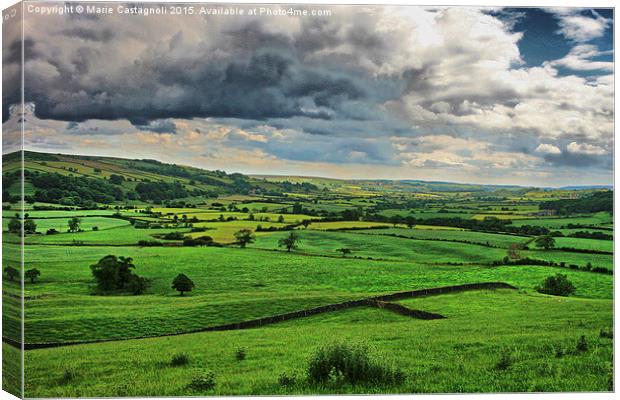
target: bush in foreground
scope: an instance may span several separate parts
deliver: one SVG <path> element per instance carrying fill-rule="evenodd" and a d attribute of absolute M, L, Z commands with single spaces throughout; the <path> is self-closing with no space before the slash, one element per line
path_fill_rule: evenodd
<path fill-rule="evenodd" d="M 559 296 L 569 296 L 574 293 L 576 289 L 572 283 L 568 279 L 566 275 L 560 274 L 556 274 L 555 276 L 551 276 L 545 279 L 545 281 L 535 289 L 541 293 Z"/>
<path fill-rule="evenodd" d="M 172 357 L 170 365 L 174 367 L 181 366 L 189 364 L 189 356 L 184 353 L 180 353 Z"/>
<path fill-rule="evenodd" d="M 215 378 L 215 374 L 210 371 L 194 377 L 188 386 L 191 389 L 195 391 L 206 391 L 210 390 L 214 388 L 216 384 Z"/>
<path fill-rule="evenodd" d="M 278 382 L 281 387 L 290 387 L 295 385 L 296 381 L 296 376 L 293 374 L 288 374 L 284 372 L 279 375 Z"/>
<path fill-rule="evenodd" d="M 375 385 L 398 385 L 404 382 L 405 375 L 400 369 L 394 368 L 371 358 L 369 348 L 362 344 L 336 343 L 317 348 L 310 358 L 307 369 L 308 381 L 314 384 L 330 384 Z"/>

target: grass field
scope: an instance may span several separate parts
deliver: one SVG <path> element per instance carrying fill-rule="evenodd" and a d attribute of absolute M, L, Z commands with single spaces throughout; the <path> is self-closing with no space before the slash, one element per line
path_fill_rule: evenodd
<path fill-rule="evenodd" d="M 172 396 L 182 394 L 206 395 L 231 394 L 238 395 L 332 393 L 432 393 L 465 392 L 592 391 L 608 389 L 612 370 L 612 340 L 599 337 L 599 331 L 612 325 L 610 300 L 569 299 L 558 301 L 552 297 L 503 290 L 438 296 L 402 302 L 407 306 L 441 312 L 448 316 L 446 320 L 420 321 L 382 310 L 361 308 L 322 315 L 250 330 L 204 333 L 162 338 L 31 351 L 27 352 L 27 394 L 34 397 L 95 396 Z M 308 358 L 317 346 L 330 341 L 359 341 L 369 343 L 378 354 L 401 368 L 406 376 L 403 384 L 395 387 L 315 386 L 306 382 L 305 372 Z M 214 371 L 216 386 L 207 391 L 193 391 L 187 388 L 193 378 L 206 371 Z M 189 354 L 189 365 L 174 368 L 169 365 L 171 358 L 178 353 Z M 289 387 L 282 387 L 277 381 L 281 372 L 296 376 L 297 382 Z M 578 352 L 575 345 L 582 334 L 587 338 L 588 352 Z M 508 355 L 511 364 L 504 369 L 497 366 L 503 354 Z M 234 353 L 239 349 L 245 349 L 246 360 L 237 361 Z M 64 371 L 71 371 L 69 382 L 63 381 Z M 559 348 L 565 354 L 560 357 L 555 356 Z M 109 354 L 114 354 L 114 361 L 109 362 Z"/>
<path fill-rule="evenodd" d="M 473 282 L 503 281 L 530 291 L 547 276 L 555 272 L 566 273 L 575 284 L 578 297 L 611 298 L 613 277 L 607 275 L 545 267 L 529 266 L 491 267 L 425 265 L 420 262 L 387 262 L 310 256 L 252 249 L 188 248 L 113 248 L 85 247 L 31 246 L 27 267 L 33 264 L 46 273 L 38 284 L 26 284 L 26 296 L 34 298 L 26 302 L 26 337 L 28 342 L 38 342 L 150 336 L 239 321 L 374 295 L 406 290 Z M 92 296 L 89 265 L 109 253 L 134 257 L 138 274 L 152 279 L 152 286 L 144 296 Z M 169 286 L 172 279 L 180 271 L 191 276 L 197 286 L 190 296 L 180 297 Z"/>
<path fill-rule="evenodd" d="M 163 166 L 149 161 L 60 156 L 54 161 L 31 160 L 29 169 L 99 179 L 121 173 L 120 189 L 131 190 L 140 182 L 178 183 L 189 190 L 209 190 L 209 195 L 170 200 L 146 201 L 137 198 L 102 209 L 43 210 L 60 204 L 30 202 L 28 214 L 37 225 L 37 233 L 25 236 L 25 269 L 37 268 L 41 273 L 34 282 L 25 281 L 25 342 L 30 346 L 47 344 L 58 347 L 26 350 L 26 397 L 62 397 L 325 394 L 583 391 L 610 391 L 611 380 L 613 307 L 613 241 L 566 237 L 580 231 L 612 234 L 613 218 L 609 212 L 581 212 L 564 216 L 549 216 L 540 203 L 547 200 L 576 201 L 597 191 L 580 192 L 422 182 L 352 181 L 305 177 L 253 177 L 241 193 L 229 175 L 172 168 L 176 175 L 162 175 Z M 307 362 L 317 347 L 332 342 L 368 343 L 374 358 L 403 372 L 400 381 L 387 384 L 373 382 L 312 384 L 307 378 Z M 366 305 L 249 329 L 203 332 L 209 328 L 404 291 L 486 282 L 504 282 L 516 289 L 478 290 L 393 301 L 402 307 L 443 315 L 445 319 L 423 320 Z M 3 203 L 3 288 L 4 338 L 21 340 L 20 283 L 10 280 L 10 267 L 18 267 L 21 259 L 20 235 L 7 231 L 19 205 Z M 133 296 L 130 291 L 98 291 L 90 266 L 109 254 L 133 258 L 134 272 L 149 282 L 143 294 Z M 536 290 L 547 277 L 564 274 L 576 290 L 568 296 L 545 295 Z M 10 370 L 20 363 L 17 350 L 3 342 L 5 378 L 3 384 L 15 393 L 17 376 Z M 179 273 L 189 277 L 195 286 L 182 296 L 171 285 Z M 214 372 L 215 386 L 196 390 L 189 383 L 210 371 Z M 527 265 L 525 258 L 561 262 L 564 266 Z M 68 233 L 68 219 L 81 217 L 81 232 Z M 172 357 L 182 353 L 190 358 L 186 365 L 171 367 Z M 235 234 L 245 228 L 253 232 L 253 240 L 238 242 Z M 209 236 L 216 242 L 208 245 L 187 239 Z M 537 247 L 540 238 L 552 241 L 548 249 Z M 290 251 L 281 243 L 288 238 L 296 239 Z M 576 348 L 581 335 L 585 337 L 587 348 Z M 609 269 L 599 272 L 584 269 L 587 265 Z M 296 188 L 295 183 L 310 183 L 303 191 Z M 247 358 L 236 359 L 241 348 Z M 292 379 L 282 384 L 281 373 Z M 277 184 L 289 180 L 285 190 Z M 61 233 L 47 235 L 49 228 Z M 206 176 L 210 184 L 199 183 Z"/>

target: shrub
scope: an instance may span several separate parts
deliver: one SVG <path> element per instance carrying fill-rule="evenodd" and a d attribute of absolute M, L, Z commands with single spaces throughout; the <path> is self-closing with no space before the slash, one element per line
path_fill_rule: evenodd
<path fill-rule="evenodd" d="M 46 235 L 52 235 L 60 233 L 56 230 L 57 229 L 52 228 L 46 231 Z"/>
<path fill-rule="evenodd" d="M 197 391 L 206 391 L 210 390 L 214 388 L 216 384 L 215 375 L 211 370 L 207 372 L 202 374 L 194 377 L 188 386 L 191 389 Z"/>
<path fill-rule="evenodd" d="M 240 348 L 238 349 L 237 349 L 235 353 L 235 357 L 237 361 L 241 361 L 245 359 L 246 357 L 246 353 L 244 349 Z"/>
<path fill-rule="evenodd" d="M 186 237 L 183 240 L 183 246 L 210 246 L 214 244 L 213 239 L 212 237 L 208 236 L 201 236 L 196 238 Z"/>
<path fill-rule="evenodd" d="M 184 234 L 181 232 L 176 231 L 174 232 L 170 232 L 165 234 L 162 238 L 166 240 L 180 240 L 184 239 Z"/>
<path fill-rule="evenodd" d="M 564 350 L 562 346 L 563 345 L 557 344 L 555 347 L 555 356 L 556 358 L 560 358 L 564 356 Z"/>
<path fill-rule="evenodd" d="M 61 385 L 65 385 L 69 384 L 73 380 L 75 376 L 74 372 L 70 369 L 65 369 L 65 370 L 61 378 L 60 379 L 60 383 Z"/>
<path fill-rule="evenodd" d="M 93 226 L 92 229 L 94 231 L 98 231 L 99 230 L 98 226 Z"/>
<path fill-rule="evenodd" d="M 568 279 L 566 275 L 560 274 L 556 274 L 555 276 L 551 276 L 545 279 L 541 286 L 537 287 L 536 290 L 541 293 L 559 296 L 568 296 L 574 293 L 576 289 L 572 283 Z"/>
<path fill-rule="evenodd" d="M 600 332 L 599 336 L 602 338 L 614 339 L 613 338 L 613 331 L 611 328 L 607 330 L 601 329 Z"/>
<path fill-rule="evenodd" d="M 584 335 L 582 335 L 577 342 L 576 348 L 578 352 L 586 352 L 588 349 L 588 345 L 586 339 Z"/>
<path fill-rule="evenodd" d="M 500 358 L 496 364 L 495 367 L 496 370 L 501 371 L 507 370 L 513 363 L 512 355 L 507 351 L 503 353 L 502 354 Z"/>
<path fill-rule="evenodd" d="M 173 356 L 170 363 L 173 367 L 181 366 L 189 364 L 189 357 L 186 353 L 180 353 Z"/>
<path fill-rule="evenodd" d="M 284 372 L 282 373 L 281 373 L 278 379 L 279 385 L 283 387 L 288 387 L 293 386 L 296 382 L 296 377 L 294 374 L 288 375 L 288 374 Z"/>
<path fill-rule="evenodd" d="M 310 358 L 307 369 L 308 378 L 311 383 L 318 384 L 334 383 L 339 384 L 345 383 L 350 384 L 372 385 L 393 384 L 400 384 L 404 382 L 404 374 L 399 370 L 380 363 L 370 357 L 368 347 L 362 344 L 337 343 L 317 348 Z"/>

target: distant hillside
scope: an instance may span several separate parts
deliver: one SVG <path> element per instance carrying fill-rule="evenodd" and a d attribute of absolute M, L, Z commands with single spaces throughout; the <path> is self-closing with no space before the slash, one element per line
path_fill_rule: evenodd
<path fill-rule="evenodd" d="M 403 192 L 424 193 L 447 192 L 494 192 L 500 190 L 516 191 L 519 190 L 523 191 L 532 189 L 520 186 L 512 185 L 494 185 L 466 184 L 437 181 L 407 180 L 367 179 L 359 179 L 341 180 L 337 179 L 318 177 L 287 176 L 267 175 L 251 175 L 254 177 L 266 180 L 272 182 L 278 182 L 286 180 L 293 182 L 306 182 L 311 183 L 319 187 L 324 187 L 333 189 L 342 188 L 356 188 L 362 190 L 376 192 Z"/>
<path fill-rule="evenodd" d="M 136 160 L 109 157 L 87 156 L 25 152 L 25 192 L 27 200 L 48 203 L 82 206 L 87 206 L 93 203 L 108 203 L 134 201 L 151 201 L 157 203 L 165 201 L 201 197 L 215 197 L 219 195 L 235 194 L 280 195 L 284 193 L 307 193 L 318 190 L 316 186 L 306 183 L 270 182 L 253 178 L 237 173 L 229 174 L 223 171 L 209 171 L 193 167 L 164 163 L 154 160 Z M 19 198 L 19 183 L 20 153 L 12 153 L 3 156 L 3 193 L 6 199 Z"/>

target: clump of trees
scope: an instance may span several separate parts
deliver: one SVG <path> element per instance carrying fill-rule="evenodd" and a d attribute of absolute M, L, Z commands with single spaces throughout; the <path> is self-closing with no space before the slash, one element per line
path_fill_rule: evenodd
<path fill-rule="evenodd" d="M 546 250 L 549 250 L 555 247 L 555 239 L 550 235 L 544 235 L 537 238 L 536 238 L 534 244 L 535 242 L 536 247 L 542 248 Z"/>
<path fill-rule="evenodd" d="M 575 292 L 576 290 L 575 286 L 569 281 L 566 275 L 560 274 L 556 274 L 555 276 L 551 276 L 546 278 L 541 285 L 536 288 L 537 291 L 541 293 L 559 296 L 569 296 Z"/>
<path fill-rule="evenodd" d="M 250 229 L 242 229 L 235 233 L 234 232 L 235 242 L 235 243 L 241 247 L 241 248 L 245 248 L 247 244 L 253 243 L 255 240 L 255 236 Z"/>
<path fill-rule="evenodd" d="M 139 276 L 134 272 L 135 268 L 132 258 L 112 255 L 108 255 L 99 260 L 97 263 L 90 266 L 92 274 L 96 283 L 96 292 L 100 294 L 125 293 L 131 293 L 137 295 L 144 293 L 147 288 L 149 283 L 147 279 Z"/>
<path fill-rule="evenodd" d="M 285 247 L 289 253 L 292 249 L 298 249 L 297 244 L 300 240 L 300 236 L 295 232 L 291 231 L 287 237 L 281 238 L 278 242 L 278 246 L 281 247 Z"/>
<path fill-rule="evenodd" d="M 181 273 L 176 276 L 172 282 L 172 288 L 180 292 L 180 295 L 183 296 L 185 292 L 190 292 L 195 286 L 194 282 L 185 274 Z"/>
<path fill-rule="evenodd" d="M 15 216 L 9 220 L 8 227 L 8 231 L 11 233 L 21 234 L 22 230 L 22 226 L 23 224 L 23 232 L 26 234 L 36 234 L 37 225 L 33 219 L 28 218 L 28 214 L 26 214 L 22 224 L 22 221 L 19 214 L 15 214 Z"/>
<path fill-rule="evenodd" d="M 106 180 L 94 178 L 67 176 L 56 173 L 43 173 L 36 171 L 31 171 L 25 170 L 26 178 L 32 183 L 35 188 L 34 200 L 39 202 L 54 203 L 74 206 L 91 207 L 99 203 L 111 203 L 115 201 L 121 201 L 125 199 L 124 191 L 117 185 L 113 184 Z"/>
<path fill-rule="evenodd" d="M 575 213 L 588 213 L 604 211 L 613 212 L 613 191 L 608 190 L 593 193 L 587 196 L 577 199 L 564 199 L 544 202 L 540 203 L 540 209 L 549 210 L 556 210 L 557 214 L 565 215 Z"/>

